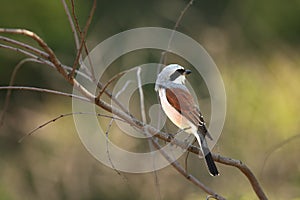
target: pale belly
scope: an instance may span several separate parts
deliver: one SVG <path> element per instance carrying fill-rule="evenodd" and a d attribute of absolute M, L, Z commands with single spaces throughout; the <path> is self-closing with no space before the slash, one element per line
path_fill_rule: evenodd
<path fill-rule="evenodd" d="M 178 112 L 175 108 L 170 105 L 166 97 L 164 89 L 160 89 L 159 92 L 162 108 L 170 120 L 178 127 L 182 129 L 186 129 L 185 133 L 186 132 L 189 133 L 193 133 L 197 132 L 197 130 L 195 126 L 188 120 Z"/>

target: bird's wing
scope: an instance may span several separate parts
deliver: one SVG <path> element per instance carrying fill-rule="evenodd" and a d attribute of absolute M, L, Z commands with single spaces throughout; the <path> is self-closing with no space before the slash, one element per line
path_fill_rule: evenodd
<path fill-rule="evenodd" d="M 166 88 L 166 96 L 169 103 L 180 113 L 194 124 L 202 134 L 207 135 L 211 140 L 212 138 L 208 132 L 206 126 L 205 127 L 205 122 L 202 115 L 200 111 L 195 104 L 193 97 L 187 89 L 176 87 L 178 88 Z"/>

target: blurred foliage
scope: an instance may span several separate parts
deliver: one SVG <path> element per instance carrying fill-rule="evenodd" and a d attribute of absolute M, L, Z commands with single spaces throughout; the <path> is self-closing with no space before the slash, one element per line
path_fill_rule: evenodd
<path fill-rule="evenodd" d="M 223 155 L 242 160 L 250 167 L 257 176 L 270 199 L 300 199 L 299 137 L 269 153 L 277 144 L 299 133 L 300 65 L 299 49 L 300 45 L 300 1 L 294 0 L 286 2 L 275 0 L 260 1 L 256 0 L 214 0 L 208 1 L 197 0 L 185 14 L 177 30 L 190 36 L 202 44 L 216 62 L 223 77 L 228 99 L 227 120 L 222 134 L 214 151 Z M 84 148 L 77 136 L 71 117 L 64 118 L 42 129 L 21 143 L 17 143 L 20 137 L 42 123 L 63 113 L 71 112 L 71 99 L 49 95 L 22 91 L 13 93 L 4 125 L 0 129 L 0 200 L 19 199 L 158 199 L 153 174 L 125 174 L 126 180 L 94 159 Z M 44 39 L 65 64 L 71 65 L 75 56 L 75 47 L 71 30 L 60 0 L 45 1 L 33 0 L 2 0 L 0 10 L 0 26 L 10 28 L 24 28 L 34 31 Z M 148 1 L 112 1 L 104 0 L 98 2 L 96 13 L 90 28 L 87 42 L 90 48 L 107 38 L 122 31 L 137 27 L 150 26 L 173 28 L 177 19 L 187 2 L 182 0 Z M 217 192 L 231 199 L 257 199 L 243 175 L 236 169 L 220 165 L 221 177 L 213 178 L 208 175 L 202 161 L 198 160 L 194 155 L 189 157 L 189 170 Z M 159 186 L 162 199 L 184 199 L 188 200 L 204 198 L 205 194 L 182 177 L 170 166 L 157 172 L 159 179 Z M 26 63 L 18 74 L 16 85 L 29 85 L 55 89 L 61 91 L 71 91 L 71 87 L 53 70 L 38 64 Z M 116 69 L 124 68 L 150 62 L 159 62 L 160 52 L 154 51 L 133 52 L 116 60 L 103 78 L 105 81 L 114 74 Z M 14 66 L 24 57 L 15 52 L 0 49 L 0 85 L 7 85 Z M 92 1 L 76 1 L 76 12 L 82 27 L 87 17 Z M 202 82 L 200 87 L 196 89 L 203 98 L 203 112 L 209 116 L 210 105 L 205 87 Z M 144 89 L 154 96 L 146 95 L 149 105 L 157 100 L 149 86 Z M 188 65 L 182 58 L 170 55 L 168 62 L 177 62 Z M 13 38 L 36 45 L 32 40 L 14 35 Z M 6 92 L 0 90 L 0 104 L 1 110 Z M 195 85 L 199 79 L 191 76 L 190 81 Z M 138 111 L 133 108 L 133 112 L 139 116 Z M 133 103 L 138 105 L 138 101 L 133 99 Z"/>

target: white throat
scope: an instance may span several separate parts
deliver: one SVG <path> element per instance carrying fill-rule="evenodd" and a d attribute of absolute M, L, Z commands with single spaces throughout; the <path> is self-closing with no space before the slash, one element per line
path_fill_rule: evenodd
<path fill-rule="evenodd" d="M 185 80 L 186 80 L 185 76 L 181 75 L 173 81 L 171 82 L 178 84 L 185 84 Z"/>

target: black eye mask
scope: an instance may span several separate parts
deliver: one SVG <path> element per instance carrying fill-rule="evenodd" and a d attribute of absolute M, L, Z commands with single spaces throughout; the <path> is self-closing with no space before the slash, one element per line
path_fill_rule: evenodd
<path fill-rule="evenodd" d="M 176 80 L 179 76 L 184 74 L 185 70 L 183 69 L 177 69 L 170 77 L 170 81 L 172 81 Z"/>

